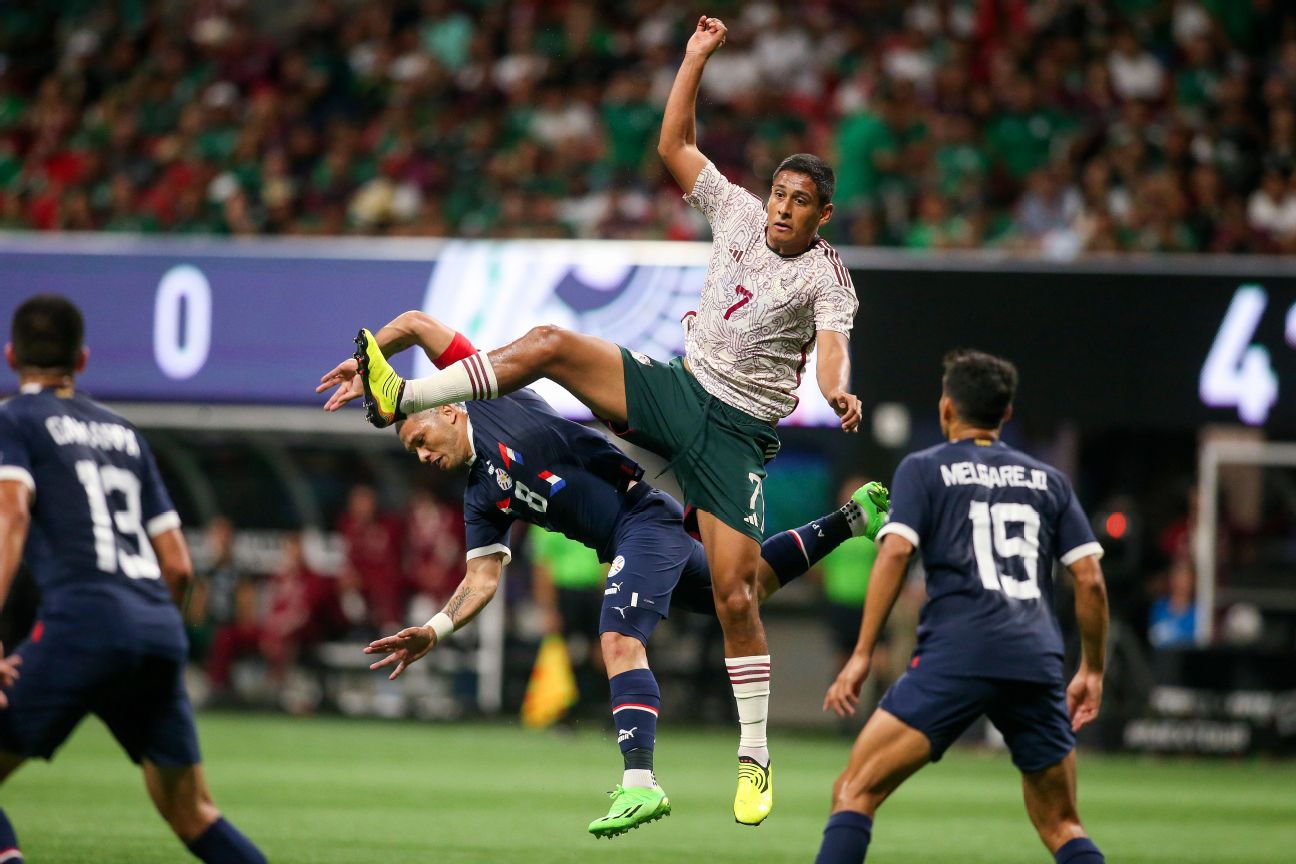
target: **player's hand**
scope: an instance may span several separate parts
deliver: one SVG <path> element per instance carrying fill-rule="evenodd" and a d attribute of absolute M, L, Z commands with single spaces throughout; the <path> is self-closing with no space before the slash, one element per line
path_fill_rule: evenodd
<path fill-rule="evenodd" d="M 829 396 L 827 400 L 840 419 L 842 431 L 853 433 L 859 431 L 862 415 L 862 408 L 860 400 L 853 394 L 840 391 Z"/>
<path fill-rule="evenodd" d="M 333 387 L 337 387 L 323 406 L 323 410 L 330 412 L 337 411 L 349 402 L 363 395 L 363 386 L 357 374 L 358 364 L 354 358 L 349 358 L 321 377 L 315 392 L 322 393 Z"/>
<path fill-rule="evenodd" d="M 1077 731 L 1095 719 L 1099 714 L 1103 687 L 1102 674 L 1090 671 L 1082 665 L 1066 690 L 1068 712 L 1071 718 L 1073 731 Z"/>
<path fill-rule="evenodd" d="M 21 656 L 16 655 L 9 657 L 4 656 L 3 644 L 0 644 L 0 687 L 8 688 L 12 686 L 19 676 L 18 668 L 21 664 L 22 660 Z M 0 709 L 7 707 L 8 703 L 6 695 L 0 691 Z"/>
<path fill-rule="evenodd" d="M 699 20 L 696 28 L 686 46 L 686 53 L 696 53 L 707 57 L 724 44 L 727 32 L 727 28 L 720 19 L 702 15 Z"/>
<path fill-rule="evenodd" d="M 840 717 L 853 716 L 859 702 L 861 688 L 869 673 L 871 665 L 871 658 L 853 653 L 827 692 L 823 705 L 823 711 L 832 710 Z"/>
<path fill-rule="evenodd" d="M 437 643 L 436 633 L 429 626 L 405 628 L 393 636 L 385 637 L 374 641 L 363 650 L 367 654 L 378 654 L 387 653 L 388 656 L 372 664 L 369 669 L 376 670 L 395 664 L 395 668 L 389 676 L 389 680 L 393 680 L 400 676 L 407 667 L 427 654 Z"/>

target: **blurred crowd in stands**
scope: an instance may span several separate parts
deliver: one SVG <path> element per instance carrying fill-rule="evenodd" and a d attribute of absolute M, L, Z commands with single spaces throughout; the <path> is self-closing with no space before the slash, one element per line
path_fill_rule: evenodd
<path fill-rule="evenodd" d="M 510 2 L 495 0 L 283 0 L 272 5 L 241 0 L 35 0 L 0 5 L 0 229 L 91 230 L 231 234 L 395 234 L 423 236 L 705 238 L 706 223 L 684 207 L 655 154 L 658 120 L 698 5 L 665 0 Z M 1281 0 L 803 0 L 788 2 L 714 0 L 705 11 L 726 18 L 729 43 L 707 66 L 700 107 L 700 146 L 729 177 L 760 193 L 780 158 L 798 150 L 822 154 L 838 168 L 836 211 L 826 233 L 836 242 L 924 249 L 991 246 L 1066 255 L 1084 251 L 1291 253 L 1296 243 L 1296 9 Z"/>
<path fill-rule="evenodd" d="M 235 527 L 226 517 L 217 517 L 206 527 L 198 575 L 185 607 L 193 659 L 204 667 L 217 694 L 226 692 L 235 662 L 248 657 L 263 661 L 270 681 L 281 685 L 290 671 L 325 641 L 365 642 L 427 620 L 447 601 L 463 574 L 463 517 L 459 507 L 441 501 L 425 490 L 417 490 L 399 516 L 381 512 L 375 488 L 361 483 L 353 487 L 336 528 L 342 551 L 333 573 L 323 573 L 323 564 L 311 565 L 300 533 L 284 534 L 277 563 L 270 572 L 258 573 L 240 565 L 235 554 Z"/>

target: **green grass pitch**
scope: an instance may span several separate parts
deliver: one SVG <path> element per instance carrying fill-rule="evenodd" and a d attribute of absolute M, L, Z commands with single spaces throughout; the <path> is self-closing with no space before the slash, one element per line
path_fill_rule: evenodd
<path fill-rule="evenodd" d="M 614 860 L 619 864 L 812 862 L 826 813 L 829 786 L 846 759 L 847 741 L 774 733 L 776 811 L 757 829 L 736 826 L 729 811 L 734 782 L 733 733 L 662 728 L 656 768 L 675 805 L 672 817 L 612 840 L 595 840 L 585 833 L 587 822 L 606 811 L 605 791 L 619 779 L 619 756 L 612 736 L 596 729 L 576 735 L 528 732 L 510 725 L 420 724 L 209 714 L 199 717 L 207 770 L 219 806 L 279 864 L 342 862 L 525 862 L 529 864 Z M 1296 763 L 1153 760 L 1081 754 L 1081 810 L 1091 832 L 1114 864 L 1288 864 L 1296 859 Z M 29 861 L 39 864 L 147 864 L 190 860 L 151 810 L 138 775 L 97 721 L 87 721 L 51 765 L 27 764 L 0 791 L 0 800 L 15 826 Z M 1050 860 L 1030 827 L 1021 804 L 1017 776 L 1005 754 L 956 752 L 917 775 L 880 812 L 868 861 L 883 864 L 1043 864 Z"/>

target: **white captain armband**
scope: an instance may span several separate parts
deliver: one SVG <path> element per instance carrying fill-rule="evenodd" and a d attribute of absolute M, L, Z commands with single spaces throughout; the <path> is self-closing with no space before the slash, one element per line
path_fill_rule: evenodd
<path fill-rule="evenodd" d="M 436 641 L 438 645 L 447 637 L 453 633 L 455 629 L 455 625 L 452 618 L 444 612 L 439 612 L 423 626 L 430 627 L 436 635 Z"/>

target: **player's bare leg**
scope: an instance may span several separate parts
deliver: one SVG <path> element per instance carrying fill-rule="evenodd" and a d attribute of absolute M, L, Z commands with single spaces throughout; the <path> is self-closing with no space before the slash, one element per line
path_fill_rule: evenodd
<path fill-rule="evenodd" d="M 874 712 L 857 738 L 846 768 L 834 784 L 831 812 L 854 811 L 872 817 L 880 805 L 910 776 L 930 760 L 930 744 L 926 736 L 882 708 Z"/>
<path fill-rule="evenodd" d="M 930 744 L 926 736 L 883 709 L 877 709 L 857 737 L 846 768 L 834 783 L 831 812 L 815 864 L 857 863 L 863 860 L 871 837 L 872 819 L 879 806 L 909 777 L 930 761 Z"/>
<path fill-rule="evenodd" d="M 1089 840 L 1079 818 L 1076 802 L 1076 755 L 1074 750 L 1060 762 L 1040 772 L 1022 775 L 1023 795 L 1028 814 L 1043 843 L 1054 856 L 1070 844 L 1069 854 L 1059 860 L 1073 861 L 1077 864 L 1097 864 L 1105 859 Z"/>
<path fill-rule="evenodd" d="M 22 864 L 23 858 L 18 843 L 15 831 L 2 808 L 0 808 L 0 862 Z M 5 751 L 0 751 L 0 785 L 26 760 L 21 755 Z"/>
<path fill-rule="evenodd" d="M 664 791 L 657 785 L 652 765 L 658 715 L 660 708 L 660 692 L 649 666 L 644 644 L 637 638 L 619 632 L 605 631 L 600 637 L 603 659 L 608 675 L 612 701 L 612 716 L 624 762 L 623 778 L 612 792 L 612 805 L 607 815 L 591 822 L 587 830 L 596 837 L 613 837 L 671 814 L 671 804 Z"/>
<path fill-rule="evenodd" d="M 201 764 L 182 766 L 163 766 L 146 759 L 142 764 L 145 786 L 158 812 L 194 856 L 204 861 L 237 861 L 252 864 L 265 864 L 266 859 L 255 846 L 221 815 L 214 802 L 206 782 Z"/>
<path fill-rule="evenodd" d="M 735 820 L 741 824 L 758 825 L 768 816 L 772 806 L 771 772 L 766 730 L 770 689 L 770 658 L 764 630 L 759 614 L 758 570 L 761 560 L 761 546 L 755 539 L 734 529 L 707 512 L 699 510 L 697 514 L 699 532 L 710 569 L 716 612 L 724 633 L 726 665 L 735 698 L 740 725 L 738 785 L 734 803 Z"/>
<path fill-rule="evenodd" d="M 616 422 L 625 422 L 627 413 L 622 357 L 618 346 L 606 340 L 547 324 L 530 329 L 523 337 L 495 350 L 474 354 L 424 378 L 403 380 L 394 372 L 366 329 L 357 337 L 359 370 L 364 387 L 367 416 L 372 424 L 382 427 L 418 411 L 469 400 L 496 398 L 524 387 L 542 378 L 549 378 L 566 388 L 598 416 Z"/>

